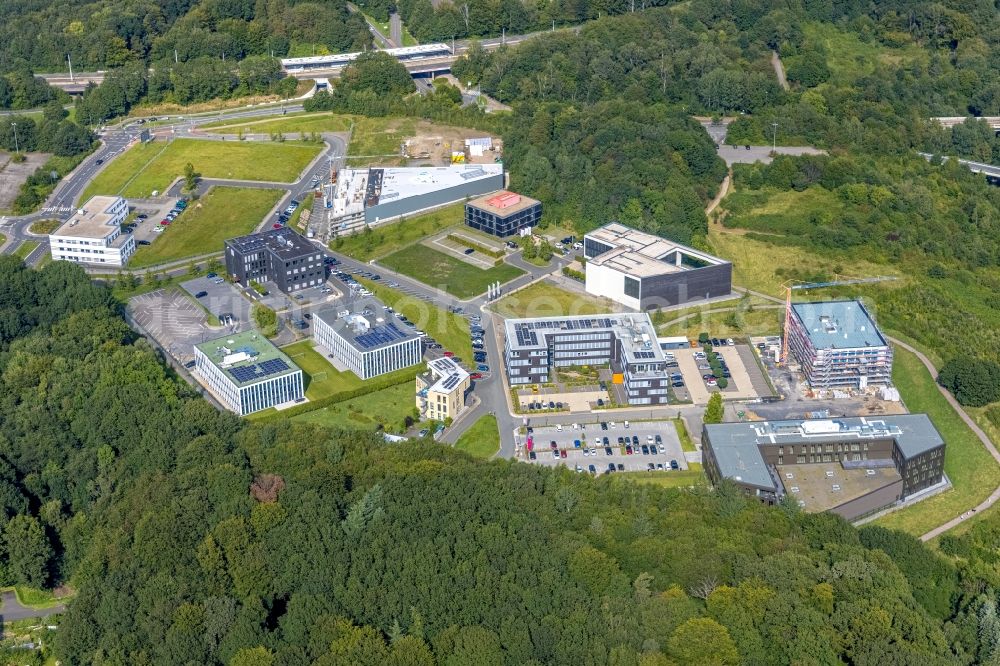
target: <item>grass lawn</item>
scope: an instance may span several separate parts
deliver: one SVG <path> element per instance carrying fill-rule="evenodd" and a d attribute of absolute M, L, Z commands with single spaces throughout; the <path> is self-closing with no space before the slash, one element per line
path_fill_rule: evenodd
<path fill-rule="evenodd" d="M 34 608 L 45 608 L 54 606 L 59 604 L 60 600 L 56 598 L 52 591 L 43 590 L 22 586 L 16 586 L 14 589 L 17 599 L 22 605 Z"/>
<path fill-rule="evenodd" d="M 410 381 L 326 407 L 294 416 L 291 420 L 324 425 L 359 429 L 372 430 L 378 424 L 382 424 L 388 432 L 401 432 L 404 419 L 408 416 L 412 416 L 416 407 L 414 382 Z"/>
<path fill-rule="evenodd" d="M 318 400 L 340 392 L 357 389 L 363 385 L 363 381 L 350 371 L 339 371 L 315 349 L 311 339 L 305 339 L 282 348 L 282 351 L 303 371 L 306 397 L 311 400 Z M 404 369 L 379 378 L 379 380 L 386 380 L 398 376 L 399 382 L 413 386 L 412 370 Z"/>
<path fill-rule="evenodd" d="M 904 402 L 911 412 L 926 412 L 946 442 L 945 471 L 954 486 L 952 490 L 934 496 L 905 509 L 894 512 L 875 522 L 885 527 L 902 530 L 918 536 L 966 511 L 986 498 L 1000 483 L 1000 469 L 975 435 L 964 423 L 938 391 L 932 378 L 914 354 L 896 347 L 893 368 L 893 382 L 899 389 Z"/>
<path fill-rule="evenodd" d="M 493 456 L 499 450 L 500 438 L 496 418 L 492 415 L 483 415 L 456 441 L 455 448 L 478 458 L 487 459 Z"/>
<path fill-rule="evenodd" d="M 278 132 L 290 138 L 299 133 L 326 132 L 343 132 L 350 129 L 353 121 L 353 116 L 329 112 L 301 112 L 235 122 L 231 120 L 214 121 L 201 126 L 201 128 L 211 133 L 226 134 L 238 134 L 241 130 L 245 134 L 254 134 Z"/>
<path fill-rule="evenodd" d="M 464 360 L 471 361 L 473 357 L 468 319 L 445 310 L 386 286 L 381 281 L 375 282 L 362 278 L 358 278 L 378 299 L 415 323 L 418 330 L 422 330 L 442 345 L 444 350 L 451 351 Z"/>
<path fill-rule="evenodd" d="M 617 473 L 613 476 L 626 479 L 631 482 L 648 484 L 668 488 L 684 488 L 696 486 L 708 486 L 708 481 L 699 463 L 689 463 L 689 470 L 646 472 L 631 472 Z"/>
<path fill-rule="evenodd" d="M 5 242 L 6 244 L 6 236 L 2 234 L 0 234 L 0 245 L 3 245 Z"/>
<path fill-rule="evenodd" d="M 23 260 L 24 260 L 41 244 L 36 241 L 24 241 L 11 255 Z"/>
<path fill-rule="evenodd" d="M 694 452 L 697 450 L 688 432 L 684 421 L 679 418 L 673 420 L 679 439 L 683 452 Z"/>
<path fill-rule="evenodd" d="M 733 320 L 738 301 L 731 301 L 732 312 L 696 313 L 683 321 L 658 327 L 658 332 L 666 336 L 675 336 L 684 335 L 690 338 L 697 338 L 700 332 L 707 331 L 717 337 L 731 337 L 753 335 L 779 335 L 783 325 L 784 307 L 775 303 L 755 306 L 751 311 L 742 310 Z M 706 311 L 727 306 L 726 304 L 716 304 L 701 308 Z M 667 312 L 662 314 L 668 322 L 675 318 L 671 312 Z"/>
<path fill-rule="evenodd" d="M 390 254 L 444 229 L 463 224 L 464 218 L 464 204 L 460 203 L 411 218 L 407 218 L 361 233 L 335 239 L 330 245 L 331 249 L 361 261 L 368 261 Z"/>
<path fill-rule="evenodd" d="M 137 144 L 109 164 L 90 184 L 81 196 L 81 202 L 96 194 L 119 194 L 128 198 L 148 197 L 153 190 L 164 191 L 174 179 L 182 175 L 185 165 L 189 163 L 205 178 L 219 178 L 281 182 L 293 182 L 322 148 L 318 145 L 299 145 L 284 143 L 221 142 L 189 139 L 177 139 L 167 143 L 156 141 L 146 144 Z"/>
<path fill-rule="evenodd" d="M 487 269 L 483 269 L 422 245 L 418 244 L 407 247 L 381 259 L 380 263 L 390 269 L 413 278 L 429 286 L 442 289 L 461 299 L 466 299 L 474 297 L 485 292 L 489 284 L 495 282 L 505 283 L 524 274 L 522 270 L 512 265 L 504 264 Z"/>
<path fill-rule="evenodd" d="M 225 187 L 214 187 L 205 196 L 194 202 L 149 246 L 140 247 L 130 263 L 131 268 L 139 268 L 214 252 L 222 252 L 224 239 L 252 232 L 283 194 L 282 190 L 270 189 L 252 189 Z"/>
<path fill-rule="evenodd" d="M 63 222 L 59 220 L 40 220 L 30 224 L 29 231 L 32 233 L 45 235 L 50 234 L 56 230 Z"/>
<path fill-rule="evenodd" d="M 506 318 L 540 317 L 578 315 L 589 315 L 621 311 L 621 306 L 609 299 L 570 291 L 560 288 L 546 281 L 533 283 L 527 287 L 500 299 L 495 305 L 495 312 Z"/>

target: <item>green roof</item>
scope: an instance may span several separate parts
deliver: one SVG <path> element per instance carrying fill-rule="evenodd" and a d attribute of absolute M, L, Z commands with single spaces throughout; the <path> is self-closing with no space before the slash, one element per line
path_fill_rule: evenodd
<path fill-rule="evenodd" d="M 257 330 L 249 330 L 239 333 L 231 334 L 195 345 L 213 364 L 225 373 L 238 386 L 244 386 L 264 380 L 301 371 L 289 358 Z"/>

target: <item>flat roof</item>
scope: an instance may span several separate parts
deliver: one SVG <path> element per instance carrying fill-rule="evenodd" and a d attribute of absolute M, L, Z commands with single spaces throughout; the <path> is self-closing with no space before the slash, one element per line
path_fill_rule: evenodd
<path fill-rule="evenodd" d="M 373 297 L 361 297 L 346 303 L 325 308 L 315 313 L 314 317 L 319 319 L 335 331 L 358 351 L 367 352 L 394 345 L 407 341 L 420 338 L 413 329 L 403 324 L 393 313 L 389 313 L 381 302 Z"/>
<path fill-rule="evenodd" d="M 499 217 L 504 218 L 532 207 L 540 203 L 538 200 L 519 194 L 507 191 L 500 191 L 471 200 L 465 205 L 470 206 L 486 211 Z M 506 195 L 512 195 L 516 196 L 520 199 L 515 203 L 502 207 L 494 205 L 495 199 Z"/>
<path fill-rule="evenodd" d="M 814 348 L 819 349 L 849 349 L 887 346 L 886 340 L 863 305 L 857 299 L 843 301 L 801 302 L 792 304 L 793 312 L 805 330 Z"/>
<path fill-rule="evenodd" d="M 682 259 L 687 258 L 708 265 L 720 265 L 730 263 L 725 260 L 676 242 L 617 223 L 610 223 L 586 234 L 585 237 L 606 245 L 612 249 L 589 259 L 588 263 L 609 268 L 638 277 L 647 277 L 689 270 L 697 270 L 700 266 L 685 265 Z"/>
<path fill-rule="evenodd" d="M 108 211 L 123 198 L 116 196 L 101 196 L 93 196 L 51 235 L 58 236 L 79 237 L 103 239 L 115 232 L 120 230 L 120 225 L 112 223 L 113 217 Z"/>
<path fill-rule="evenodd" d="M 549 335 L 602 330 L 611 331 L 620 341 L 626 361 L 630 363 L 655 362 L 665 362 L 663 351 L 658 344 L 655 328 L 647 313 L 618 313 L 584 316 L 571 316 L 536 318 L 508 319 L 504 322 L 508 344 L 513 349 L 534 349 L 546 347 L 545 336 Z"/>
<path fill-rule="evenodd" d="M 400 200 L 405 198 L 454 187 L 484 179 L 503 175 L 503 165 L 498 163 L 491 164 L 472 164 L 431 167 L 373 167 L 368 170 L 369 188 L 376 177 L 376 172 L 381 172 L 381 183 L 374 202 L 368 201 L 368 206 Z"/>
<path fill-rule="evenodd" d="M 854 468 L 848 469 L 837 463 L 813 463 L 776 466 L 779 478 L 787 494 L 799 502 L 804 511 L 820 512 L 829 510 L 876 490 L 901 480 L 901 477 L 894 466 L 878 466 Z"/>
<path fill-rule="evenodd" d="M 216 367 L 225 372 L 231 381 L 238 386 L 243 386 L 263 380 L 299 372 L 299 368 L 287 356 L 255 329 L 224 336 L 195 345 Z"/>
<path fill-rule="evenodd" d="M 232 246 L 243 254 L 263 249 L 269 250 L 285 260 L 291 260 L 305 255 L 322 252 L 318 248 L 293 230 L 286 228 L 274 229 L 229 239 L 225 242 Z"/>
<path fill-rule="evenodd" d="M 738 422 L 705 425 L 705 432 L 719 465 L 720 472 L 723 476 L 767 488 L 776 489 L 758 447 L 769 445 L 782 445 L 840 443 L 879 439 L 892 439 L 904 457 L 908 459 L 944 445 L 943 439 L 926 414 L 883 415 L 877 418 L 861 417 L 846 417 L 835 419 L 808 419 Z"/>
<path fill-rule="evenodd" d="M 470 375 L 449 357 L 441 357 L 428 362 L 428 370 L 437 380 L 427 387 L 427 391 L 447 394 L 457 390 Z"/>

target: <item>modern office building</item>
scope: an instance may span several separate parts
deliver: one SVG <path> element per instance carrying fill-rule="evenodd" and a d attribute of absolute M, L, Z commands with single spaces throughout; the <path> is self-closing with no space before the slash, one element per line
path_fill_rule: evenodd
<path fill-rule="evenodd" d="M 325 282 L 325 269 L 322 253 L 311 243 L 297 233 L 287 228 L 282 228 L 230 239 L 225 241 L 226 270 L 236 283 L 248 286 L 251 280 L 259 283 L 273 282 L 281 292 L 289 293 L 310 287 L 321 285 Z"/>
<path fill-rule="evenodd" d="M 421 374 L 416 377 L 416 405 L 423 419 L 442 421 L 448 418 L 454 419 L 465 406 L 465 396 L 471 385 L 471 375 L 447 356 L 429 361 L 427 365 L 427 372 Z"/>
<path fill-rule="evenodd" d="M 331 203 L 332 232 L 345 233 L 364 227 L 394 220 L 402 216 L 411 215 L 499 190 L 506 184 L 502 163 L 468 164 L 434 167 L 373 167 L 366 169 L 341 169 Z"/>
<path fill-rule="evenodd" d="M 648 310 L 730 295 L 731 291 L 732 263 L 675 242 L 616 223 L 611 223 L 585 235 L 583 243 L 586 262 L 586 290 L 590 293 L 609 298 L 636 310 Z"/>
<path fill-rule="evenodd" d="M 875 417 L 848 417 L 837 419 L 791 420 L 704 424 L 702 440 L 704 469 L 714 484 L 729 478 L 749 495 L 773 505 L 789 494 L 806 511 L 831 511 L 851 520 L 873 513 L 905 499 L 942 481 L 945 443 L 926 413 Z"/>
<path fill-rule="evenodd" d="M 590 317 L 561 317 L 510 319 L 505 320 L 505 364 L 511 386 L 547 383 L 554 368 L 588 365 L 610 365 L 614 383 L 623 385 L 626 401 L 632 405 L 666 404 L 669 400 L 669 381 L 664 354 L 657 342 L 656 331 L 647 313 L 595 315 Z"/>
<path fill-rule="evenodd" d="M 422 359 L 421 336 L 401 322 L 378 301 L 373 298 L 361 298 L 344 305 L 319 311 L 313 317 L 314 341 L 330 350 L 343 365 L 362 379 L 367 379 L 414 365 Z"/>
<path fill-rule="evenodd" d="M 48 237 L 52 259 L 107 266 L 124 267 L 136 249 L 134 238 L 130 233 L 123 232 L 121 226 L 128 217 L 128 205 L 121 196 L 94 196 L 67 221 Z"/>
<path fill-rule="evenodd" d="M 299 401 L 304 398 L 303 376 L 301 370 L 283 353 L 258 332 L 253 330 L 214 339 L 195 346 L 195 373 L 210 392 L 222 403 L 237 414 L 245 415 L 285 403 Z"/>
<path fill-rule="evenodd" d="M 888 385 L 891 381 L 893 351 L 864 306 L 858 301 L 831 301 L 823 302 L 793 303 L 787 330 L 789 350 L 798 362 L 810 386 L 817 388 L 855 388 L 863 390 L 870 385 Z"/>
<path fill-rule="evenodd" d="M 542 203 L 534 199 L 508 191 L 502 191 L 467 202 L 465 206 L 465 225 L 496 236 L 503 237 L 521 233 L 525 229 L 530 229 L 539 223 L 542 213 Z"/>

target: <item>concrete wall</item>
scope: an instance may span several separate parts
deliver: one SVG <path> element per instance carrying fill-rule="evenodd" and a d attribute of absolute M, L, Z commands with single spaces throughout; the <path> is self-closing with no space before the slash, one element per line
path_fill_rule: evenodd
<path fill-rule="evenodd" d="M 830 512 L 841 516 L 850 521 L 892 505 L 901 498 L 903 490 L 903 482 L 901 478 L 887 485 L 833 508 Z"/>
<path fill-rule="evenodd" d="M 624 295 L 624 274 L 614 269 L 605 266 L 601 266 L 588 262 L 585 269 L 585 288 L 588 293 L 609 298 L 635 310 L 639 309 L 641 300 Z"/>
<path fill-rule="evenodd" d="M 732 286 L 732 263 L 722 264 L 646 278 L 641 281 L 641 309 L 646 310 L 730 295 Z"/>

